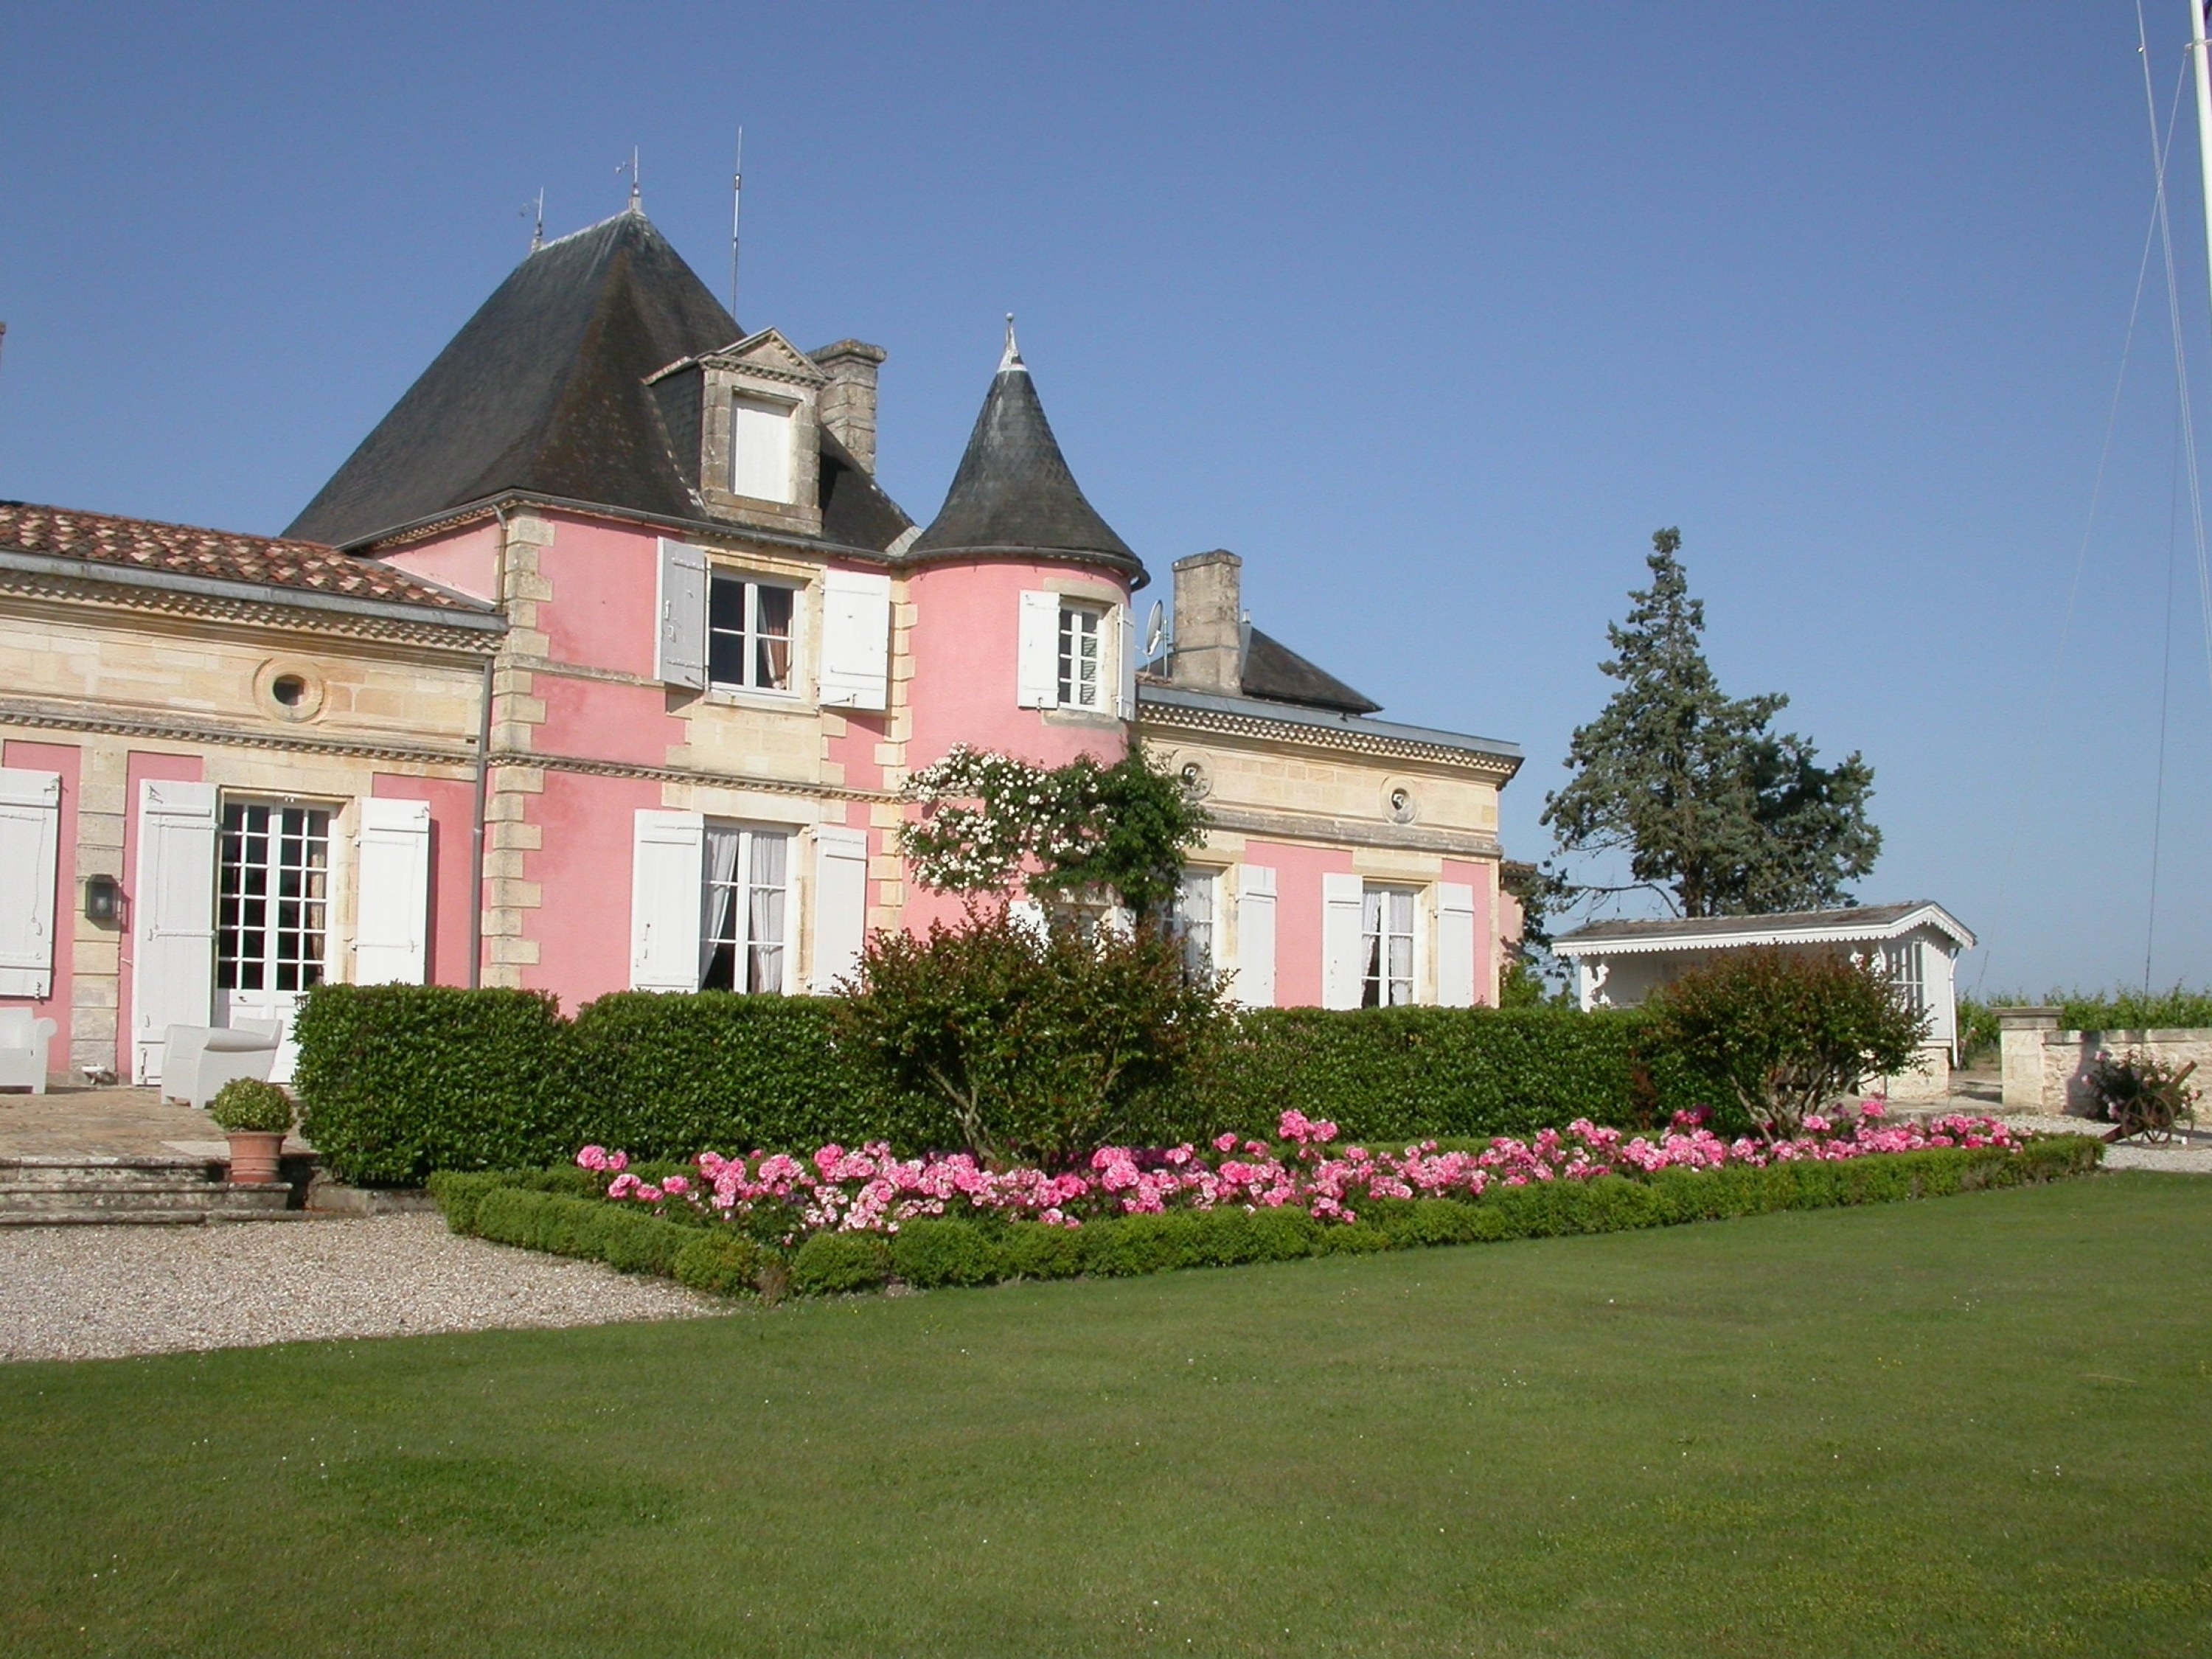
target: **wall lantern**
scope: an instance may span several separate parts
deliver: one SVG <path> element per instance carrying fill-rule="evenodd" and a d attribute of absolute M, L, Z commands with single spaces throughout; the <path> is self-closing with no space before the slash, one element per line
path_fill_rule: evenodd
<path fill-rule="evenodd" d="M 118 919 L 121 898 L 118 881 L 114 876 L 97 873 L 87 878 L 85 884 L 84 914 L 87 920 L 97 924 L 113 925 Z"/>

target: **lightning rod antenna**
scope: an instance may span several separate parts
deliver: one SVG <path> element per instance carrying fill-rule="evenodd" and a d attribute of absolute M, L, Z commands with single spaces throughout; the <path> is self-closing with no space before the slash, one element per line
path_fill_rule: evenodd
<path fill-rule="evenodd" d="M 742 190 L 742 158 L 744 130 L 741 124 L 738 128 L 735 163 L 733 167 L 732 187 L 733 197 L 731 248 L 729 311 L 733 321 L 736 318 L 738 282 Z"/>

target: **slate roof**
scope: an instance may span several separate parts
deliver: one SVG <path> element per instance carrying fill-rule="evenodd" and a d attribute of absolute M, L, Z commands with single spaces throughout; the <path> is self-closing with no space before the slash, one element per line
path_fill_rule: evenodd
<path fill-rule="evenodd" d="M 1377 712 L 1382 707 L 1256 629 L 1249 631 L 1241 674 L 1241 687 L 1246 696 L 1361 714 Z"/>
<path fill-rule="evenodd" d="M 266 538 L 12 501 L 0 501 L 0 552 L 80 561 L 87 564 L 216 581 L 306 591 L 335 598 L 419 606 L 449 611 L 489 614 L 489 606 L 372 561 L 353 557 L 325 544 L 297 539 Z"/>
<path fill-rule="evenodd" d="M 1975 944 L 1974 936 L 1936 902 L 1920 900 L 1896 903 L 1849 907 L 1812 911 L 1705 918 L 1647 921 L 1611 921 L 1591 923 L 1556 938 L 1553 949 L 1572 955 L 1581 945 L 1617 950 L 1643 945 L 1656 949 L 1688 948 L 1713 940 L 1748 935 L 1833 936 L 1838 939 L 1880 939 L 1905 931 L 1916 920 L 1923 919 L 1951 933 L 1969 949 Z"/>
<path fill-rule="evenodd" d="M 512 272 L 290 526 L 287 534 L 345 545 L 513 489 L 676 518 L 697 519 L 701 513 L 671 452 L 669 438 L 645 379 L 669 364 L 732 344 L 742 331 L 676 251 L 641 213 L 629 211 L 544 246 Z"/>
<path fill-rule="evenodd" d="M 989 389 L 944 506 L 908 551 L 914 556 L 974 553 L 1030 555 L 1102 562 L 1133 573 L 1142 585 L 1142 562 L 1093 507 L 1077 484 L 1049 426 L 1030 373 L 1009 339 L 1008 352 Z"/>
<path fill-rule="evenodd" d="M 912 521 L 826 426 L 820 428 L 820 458 L 817 496 L 822 516 L 822 534 L 825 539 L 848 546 L 888 550 L 899 538 L 913 528 Z"/>

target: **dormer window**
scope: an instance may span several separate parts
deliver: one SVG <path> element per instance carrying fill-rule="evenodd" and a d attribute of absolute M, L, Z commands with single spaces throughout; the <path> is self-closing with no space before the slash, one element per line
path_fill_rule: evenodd
<path fill-rule="evenodd" d="M 793 407 L 789 403 L 740 394 L 732 400 L 730 490 L 734 495 L 786 505 L 793 501 Z"/>

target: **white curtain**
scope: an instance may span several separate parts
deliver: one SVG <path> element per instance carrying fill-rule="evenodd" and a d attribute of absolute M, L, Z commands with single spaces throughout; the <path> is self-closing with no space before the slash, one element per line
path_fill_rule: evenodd
<path fill-rule="evenodd" d="M 704 831 L 705 875 L 700 945 L 699 983 L 704 986 L 718 949 L 732 939 L 735 881 L 742 835 L 738 829 L 708 825 Z"/>
<path fill-rule="evenodd" d="M 748 891 L 748 937 L 751 968 L 744 988 L 753 992 L 781 992 L 785 986 L 784 958 L 788 836 L 757 834 L 751 837 L 751 866 Z"/>

